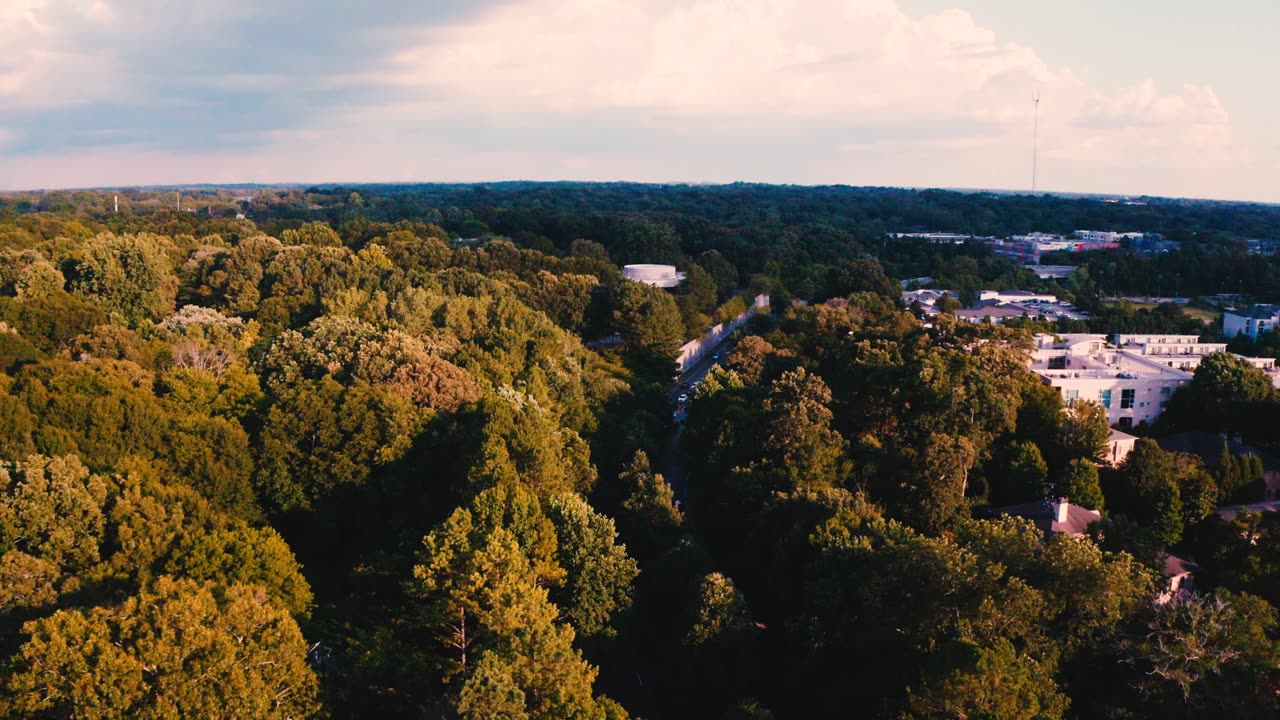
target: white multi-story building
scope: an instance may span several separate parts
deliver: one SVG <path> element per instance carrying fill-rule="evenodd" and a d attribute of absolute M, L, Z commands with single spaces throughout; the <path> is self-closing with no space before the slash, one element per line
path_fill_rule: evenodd
<path fill-rule="evenodd" d="M 1197 335 L 1132 335 L 1116 334 L 1113 340 L 1115 345 L 1128 352 L 1140 355 L 1148 359 L 1177 369 L 1193 371 L 1197 368 L 1204 357 L 1213 353 L 1226 352 L 1227 345 L 1223 343 L 1202 343 Z"/>
<path fill-rule="evenodd" d="M 1157 362 L 1140 354 L 1109 346 L 1104 335 L 1073 334 L 1063 336 L 1037 335 L 1031 368 L 1047 384 L 1059 389 L 1065 402 L 1087 400 L 1097 402 L 1106 410 L 1109 424 L 1123 428 L 1153 423 L 1163 411 L 1176 389 L 1190 382 L 1193 374 Z"/>
<path fill-rule="evenodd" d="M 1280 306 L 1270 305 L 1255 305 L 1249 308 L 1224 311 L 1223 322 L 1223 335 L 1228 338 L 1243 334 L 1255 340 L 1261 334 L 1276 329 L 1280 324 Z"/>

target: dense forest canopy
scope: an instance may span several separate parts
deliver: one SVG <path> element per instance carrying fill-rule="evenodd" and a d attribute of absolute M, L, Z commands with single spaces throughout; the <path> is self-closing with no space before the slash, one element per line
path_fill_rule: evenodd
<path fill-rule="evenodd" d="M 808 718 L 982 718 L 1276 717 L 1280 685 L 1280 513 L 1217 513 L 1218 506 L 1257 501 L 1271 467 L 1224 442 L 1216 462 L 1162 448 L 1153 438 L 1176 431 L 1215 432 L 1265 450 L 1280 451 L 1280 396 L 1263 373 L 1227 354 L 1211 356 L 1121 465 L 1103 463 L 1110 429 L 1098 405 L 1064 401 L 1026 368 L 1032 331 L 1218 333 L 1173 305 L 1136 309 L 1106 296 L 1151 293 L 1151 273 L 1178 278 L 1187 295 L 1242 292 L 1264 300 L 1280 294 L 1276 258 L 1248 254 L 1244 239 L 1280 239 L 1280 208 L 1260 205 L 823 187 L 499 183 L 467 185 L 141 189 L 0 195 L 0 717 Z M 1064 280 L 1043 280 L 982 244 L 933 245 L 886 235 L 915 229 L 987 234 L 1085 229 L 1159 231 L 1179 247 L 1156 257 L 1123 248 L 1071 259 L 1082 267 Z M 1053 290 L 1094 313 L 1090 320 L 974 326 L 944 314 L 925 322 L 899 301 L 900 280 L 926 276 L 966 294 L 985 287 Z M 773 312 L 754 317 L 672 416 L 674 357 L 681 344 L 742 313 L 758 293 L 770 295 Z M 989 511 L 1061 496 L 1101 517 L 1080 535 L 1046 533 L 1032 521 Z M 670 291 L 624 279 L 622 264 L 669 262 L 687 275 Z M 1195 591 L 1166 596 L 1172 556 L 1195 566 Z M 1280 348 L 1265 334 L 1252 349 Z"/>

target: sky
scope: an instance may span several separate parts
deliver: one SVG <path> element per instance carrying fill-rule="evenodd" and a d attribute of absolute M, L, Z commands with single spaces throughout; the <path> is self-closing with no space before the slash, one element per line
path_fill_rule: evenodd
<path fill-rule="evenodd" d="M 1139 194 L 1280 202 L 1280 93 L 1273 91 L 1280 50 L 1270 34 L 1280 23 L 1280 4 L 1270 0 L 1076 0 L 1064 4 L 995 0 L 383 0 L 374 4 L 334 0 L 0 0 L 0 190 L 193 183 L 601 180 L 879 185 L 1030 190 L 1036 104 L 1039 93 L 1037 189 L 1045 191 Z"/>

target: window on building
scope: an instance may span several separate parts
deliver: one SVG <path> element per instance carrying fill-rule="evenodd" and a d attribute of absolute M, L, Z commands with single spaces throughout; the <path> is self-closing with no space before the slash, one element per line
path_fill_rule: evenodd
<path fill-rule="evenodd" d="M 1065 403 L 1069 405 L 1073 404 L 1079 397 L 1079 389 L 1068 389 L 1064 388 L 1063 393 Z"/>
<path fill-rule="evenodd" d="M 1173 389 L 1171 386 L 1166 386 L 1161 388 L 1161 395 L 1164 397 L 1168 397 L 1172 395 Z"/>
<path fill-rule="evenodd" d="M 1130 409 L 1134 407 L 1136 394 L 1135 389 L 1122 389 L 1121 402 L 1121 409 Z"/>
<path fill-rule="evenodd" d="M 1052 357 L 1048 359 L 1048 369 L 1066 369 L 1066 356 L 1058 356 L 1056 357 Z"/>
<path fill-rule="evenodd" d="M 1123 417 L 1119 419 L 1119 424 L 1121 428 L 1127 430 L 1132 429 L 1133 423 L 1133 419 L 1130 417 Z"/>
<path fill-rule="evenodd" d="M 1100 390 L 1099 397 L 1099 403 L 1103 408 L 1110 409 L 1111 403 L 1112 392 L 1110 389 Z"/>

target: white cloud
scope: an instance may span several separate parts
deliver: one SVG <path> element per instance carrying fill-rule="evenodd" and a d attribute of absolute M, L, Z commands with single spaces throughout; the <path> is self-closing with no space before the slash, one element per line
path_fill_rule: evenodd
<path fill-rule="evenodd" d="M 1070 190 L 1218 193 L 1259 187 L 1234 171 L 1249 165 L 1257 178 L 1276 155 L 1264 152 L 1251 161 L 1233 139 L 1231 117 L 1211 87 L 1163 88 L 1134 75 L 1127 89 L 1107 92 L 1070 67 L 1051 66 L 1033 49 L 1001 37 L 961 9 L 913 18 L 891 0 L 385 0 L 376 14 L 345 0 L 199 0 L 176 8 L 165 0 L 0 0 L 0 128 L 0 186 L 223 180 L 601 179 L 825 182 L 1015 188 L 1029 180 L 1032 94 L 1040 90 L 1041 187 Z"/>
<path fill-rule="evenodd" d="M 601 110 L 623 110 L 654 123 L 685 123 L 756 128 L 762 132 L 784 125 L 844 125 L 850 132 L 843 149 L 884 141 L 904 151 L 1003 146 L 1021 154 L 1028 148 L 1033 92 L 1041 91 L 1041 135 L 1046 155 L 1084 163 L 1157 162 L 1169 166 L 1226 162 L 1231 137 L 1229 115 L 1209 87 L 1188 86 L 1164 95 L 1149 81 L 1112 95 L 1091 86 L 1070 69 L 1049 67 L 1033 50 L 1001 39 L 963 10 L 950 10 L 916 19 L 906 15 L 890 0 L 526 0 L 497 8 L 465 24 L 433 32 L 429 42 L 397 56 L 396 83 L 431 90 L 438 110 L 480 112 L 501 117 L 521 114 L 564 115 Z M 868 125 L 879 131 L 887 124 L 931 127 L 926 135 L 913 138 L 866 136 Z"/>

